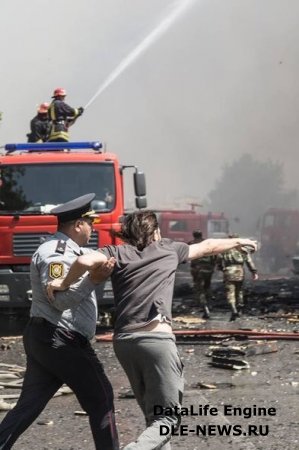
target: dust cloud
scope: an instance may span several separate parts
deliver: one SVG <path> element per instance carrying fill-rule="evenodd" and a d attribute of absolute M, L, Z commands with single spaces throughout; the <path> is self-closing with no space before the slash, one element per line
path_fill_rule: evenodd
<path fill-rule="evenodd" d="M 145 171 L 147 179 L 149 206 L 175 205 L 181 199 L 192 199 L 204 204 L 222 171 L 223 165 L 231 162 L 245 154 L 250 154 L 261 160 L 269 159 L 284 163 L 285 187 L 298 189 L 297 148 L 299 138 L 298 115 L 299 74 L 298 37 L 299 2 L 294 0 L 196 0 L 171 27 L 93 102 L 71 131 L 72 140 L 86 140 L 99 139 L 105 142 L 108 150 L 117 153 L 124 164 L 135 164 Z M 23 142 L 37 104 L 50 100 L 54 87 L 65 87 L 68 93 L 67 101 L 74 107 L 84 105 L 91 99 L 101 84 L 117 66 L 167 15 L 178 2 L 154 0 L 101 0 L 87 0 L 83 2 L 71 0 L 2 0 L 0 18 L 1 74 L 0 97 L 0 109 L 3 113 L 3 120 L 0 126 L 0 145 L 9 142 Z"/>

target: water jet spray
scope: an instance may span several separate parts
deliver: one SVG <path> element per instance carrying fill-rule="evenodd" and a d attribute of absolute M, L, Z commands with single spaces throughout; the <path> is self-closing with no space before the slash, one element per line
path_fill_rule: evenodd
<path fill-rule="evenodd" d="M 172 11 L 168 16 L 161 21 L 158 25 L 149 35 L 145 37 L 139 45 L 130 53 L 120 63 L 111 73 L 106 79 L 100 86 L 97 91 L 84 107 L 84 109 L 88 108 L 100 94 L 110 86 L 120 75 L 126 69 L 148 48 L 164 33 L 168 30 L 168 29 L 183 13 L 186 9 L 190 7 L 195 0 L 183 0 L 179 2 L 176 2 Z"/>

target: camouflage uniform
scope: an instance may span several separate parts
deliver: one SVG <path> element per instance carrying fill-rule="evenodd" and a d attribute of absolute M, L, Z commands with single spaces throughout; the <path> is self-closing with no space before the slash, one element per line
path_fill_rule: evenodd
<path fill-rule="evenodd" d="M 244 270 L 244 263 L 253 275 L 257 273 L 256 268 L 249 253 L 244 250 L 240 251 L 236 249 L 233 249 L 217 256 L 217 262 L 218 268 L 223 271 L 223 278 L 227 302 L 230 306 L 232 313 L 232 319 L 238 316 L 244 305 L 243 292 L 243 284 L 245 275 Z"/>
<path fill-rule="evenodd" d="M 211 292 L 211 280 L 216 263 L 216 256 L 206 256 L 201 258 L 195 259 L 191 261 L 191 273 L 193 281 L 194 296 L 198 303 L 198 304 L 202 306 L 204 311 L 204 317 L 207 318 L 209 317 L 209 305 L 212 293 Z M 200 243 L 203 240 L 195 240 L 190 242 L 190 244 Z"/>

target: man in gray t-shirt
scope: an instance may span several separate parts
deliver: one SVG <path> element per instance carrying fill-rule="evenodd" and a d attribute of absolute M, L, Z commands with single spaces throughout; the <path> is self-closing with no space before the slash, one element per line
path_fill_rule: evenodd
<path fill-rule="evenodd" d="M 172 319 L 172 300 L 173 294 L 175 273 L 178 265 L 188 259 L 189 247 L 187 244 L 180 242 L 175 242 L 168 239 L 160 239 L 162 240 L 152 242 L 147 246 L 141 250 L 134 246 L 127 244 L 119 246 L 108 246 L 99 250 L 108 257 L 114 257 L 116 261 L 116 266 L 111 276 L 116 306 L 116 312 L 115 333 L 129 331 L 135 329 L 142 328 L 150 322 L 159 314 L 163 317 L 166 322 L 171 323 Z"/>
<path fill-rule="evenodd" d="M 96 270 L 96 264 L 106 261 L 109 256 L 115 258 L 115 265 L 111 275 L 116 307 L 116 321 L 114 337 L 114 348 L 116 355 L 128 377 L 138 403 L 145 417 L 146 428 L 136 441 L 125 446 L 124 450 L 139 450 L 170 449 L 171 432 L 179 425 L 183 391 L 183 366 L 179 356 L 171 326 L 171 306 L 173 293 L 175 270 L 180 262 L 222 252 L 231 248 L 249 244 L 256 248 L 256 244 L 248 240 L 208 239 L 201 243 L 189 246 L 183 243 L 162 239 L 155 213 L 151 211 L 138 211 L 125 217 L 121 230 L 117 235 L 126 243 L 119 246 L 110 246 L 88 255 L 83 255 L 75 262 L 64 280 L 55 280 L 48 288 L 49 295 L 53 299 L 53 290 L 66 290 L 85 270 Z"/>

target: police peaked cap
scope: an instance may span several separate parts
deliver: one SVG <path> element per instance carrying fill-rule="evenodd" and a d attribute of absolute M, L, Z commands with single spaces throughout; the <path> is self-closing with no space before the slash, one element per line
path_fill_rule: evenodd
<path fill-rule="evenodd" d="M 91 201 L 95 198 L 96 194 L 94 193 L 90 193 L 85 195 L 84 195 L 69 201 L 52 209 L 50 213 L 57 216 L 58 222 L 62 223 L 86 217 L 91 218 L 99 218 L 98 214 L 96 214 L 94 210 L 91 209 Z"/>

